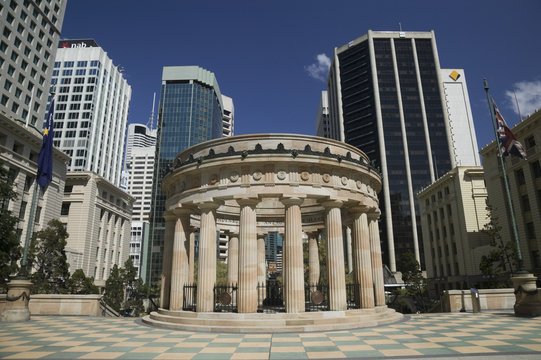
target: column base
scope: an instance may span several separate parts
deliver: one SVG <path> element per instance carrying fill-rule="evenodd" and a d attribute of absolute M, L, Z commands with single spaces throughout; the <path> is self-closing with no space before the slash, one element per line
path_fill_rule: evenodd
<path fill-rule="evenodd" d="M 514 306 L 515 316 L 541 316 L 541 304 L 540 295 L 537 289 L 536 283 L 537 277 L 529 273 L 524 274 L 516 274 L 512 279 L 515 291 L 516 301 Z"/>
<path fill-rule="evenodd" d="M 28 280 L 15 279 L 8 282 L 8 292 L 6 298 L 5 310 L 0 315 L 0 322 L 11 322 L 30 321 L 30 313 L 28 305 L 30 296 L 30 291 L 32 286 L 32 282 Z"/>

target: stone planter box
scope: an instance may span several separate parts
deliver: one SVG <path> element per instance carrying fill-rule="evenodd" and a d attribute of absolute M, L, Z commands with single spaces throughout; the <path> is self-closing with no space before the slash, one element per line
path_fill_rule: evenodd
<path fill-rule="evenodd" d="M 95 316 L 101 316 L 102 312 L 100 308 L 100 300 L 102 295 L 75 295 L 53 294 L 31 294 L 30 298 L 29 307 L 31 315 L 72 315 Z M 0 294 L 0 312 L 4 310 L 6 299 L 6 294 Z"/>
<path fill-rule="evenodd" d="M 514 305 L 516 300 L 513 288 L 505 288 L 501 289 L 479 289 L 479 295 L 481 310 L 513 310 Z M 461 310 L 464 302 L 464 307 L 466 311 L 472 311 L 472 303 L 470 290 L 448 290 L 443 292 L 442 299 L 442 307 L 444 312 L 457 312 Z"/>

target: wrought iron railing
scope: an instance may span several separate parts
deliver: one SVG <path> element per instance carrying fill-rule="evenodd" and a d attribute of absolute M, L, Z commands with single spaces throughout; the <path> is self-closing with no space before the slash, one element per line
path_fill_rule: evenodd
<path fill-rule="evenodd" d="M 346 284 L 346 293 L 347 309 L 358 309 L 360 308 L 359 289 L 359 284 Z"/>
<path fill-rule="evenodd" d="M 237 312 L 237 286 L 225 285 L 215 285 L 214 290 L 214 312 Z"/>
<path fill-rule="evenodd" d="M 193 284 L 191 285 L 184 285 L 183 292 L 183 310 L 186 311 L 196 311 L 197 297 L 197 285 Z"/>

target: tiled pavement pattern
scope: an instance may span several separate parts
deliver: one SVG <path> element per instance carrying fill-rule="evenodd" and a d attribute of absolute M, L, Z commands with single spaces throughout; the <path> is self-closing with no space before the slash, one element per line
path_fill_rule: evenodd
<path fill-rule="evenodd" d="M 517 318 L 508 313 L 485 313 L 481 314 L 461 313 L 444 314 L 414 315 L 405 321 L 381 327 L 342 331 L 277 334 L 248 334 L 200 333 L 184 331 L 174 331 L 149 327 L 133 319 L 124 319 L 80 317 L 34 316 L 30 322 L 20 323 L 0 323 L 0 359 L 213 359 L 324 359 L 393 357 L 405 356 L 410 358 L 447 356 L 452 357 L 462 357 L 474 354 L 496 355 L 501 354 L 510 355 L 533 354 L 541 360 L 541 318 Z"/>

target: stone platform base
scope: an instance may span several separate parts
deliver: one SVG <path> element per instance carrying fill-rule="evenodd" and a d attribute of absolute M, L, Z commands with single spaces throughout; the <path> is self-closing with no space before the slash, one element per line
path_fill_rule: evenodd
<path fill-rule="evenodd" d="M 260 313 L 245 314 L 229 313 L 201 313 L 182 311 L 172 311 L 161 309 L 146 316 L 141 320 L 147 324 L 177 330 L 209 332 L 250 333 L 274 333 L 295 332 L 326 331 L 352 329 L 382 325 L 400 321 L 404 316 L 392 309 L 383 306 L 372 309 L 360 309 L 341 311 L 311 312 L 295 314 L 279 313 L 274 314 Z"/>

